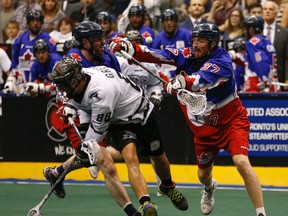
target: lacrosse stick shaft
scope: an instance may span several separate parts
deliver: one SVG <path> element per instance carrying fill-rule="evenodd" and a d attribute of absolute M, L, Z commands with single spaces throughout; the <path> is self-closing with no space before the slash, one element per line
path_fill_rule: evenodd
<path fill-rule="evenodd" d="M 128 59 L 134 63 L 135 64 L 141 67 L 153 76 L 159 80 L 164 83 L 167 83 L 167 81 L 160 77 L 156 74 L 147 68 L 147 67 L 137 60 L 132 56 L 126 52 L 122 50 L 120 50 L 120 52 L 123 56 L 124 57 L 127 59 Z"/>
<path fill-rule="evenodd" d="M 272 82 L 271 81 L 271 85 L 281 86 L 286 87 L 288 86 L 288 83 Z"/>
<path fill-rule="evenodd" d="M 64 170 L 58 178 L 51 188 L 48 192 L 36 207 L 32 208 L 29 212 L 27 216 L 29 216 L 31 211 L 33 210 L 38 211 L 40 211 L 41 208 L 45 203 L 51 195 L 56 186 L 58 185 L 69 171 L 73 164 L 77 161 L 77 157 L 75 156 L 71 162 L 69 164 Z M 79 137 L 82 143 L 82 138 L 79 131 L 74 122 L 72 118 L 70 117 L 68 117 L 68 120 L 69 122 L 72 126 Z"/>
<path fill-rule="evenodd" d="M 68 117 L 69 124 L 73 127 L 74 131 L 76 132 L 81 142 L 83 142 L 83 139 L 76 125 L 75 124 L 75 123 L 71 117 Z"/>

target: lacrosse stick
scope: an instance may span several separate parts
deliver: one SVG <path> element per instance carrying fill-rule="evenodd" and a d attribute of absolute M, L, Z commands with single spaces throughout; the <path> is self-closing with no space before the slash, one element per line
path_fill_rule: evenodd
<path fill-rule="evenodd" d="M 28 216 L 41 216 L 42 214 L 40 211 L 41 208 L 45 203 L 53 192 L 53 191 L 55 188 L 59 183 L 65 176 L 68 172 L 72 166 L 77 160 L 77 157 L 75 156 L 68 166 L 67 166 L 63 172 L 58 178 L 54 184 L 48 192 L 40 202 L 38 205 L 31 209 L 30 210 L 27 215 Z M 82 142 L 82 138 L 72 118 L 70 117 L 68 117 L 68 120 L 69 122 L 72 126 L 79 137 Z"/>
<path fill-rule="evenodd" d="M 185 89 L 178 89 L 177 92 L 177 99 L 178 99 L 180 103 L 187 106 L 192 115 L 199 115 L 205 112 L 207 105 L 206 92 L 200 92 L 198 93 L 189 91 Z M 120 50 L 120 52 L 125 58 L 130 60 L 131 61 L 135 64 L 141 67 L 149 73 L 159 80 L 164 83 L 167 83 L 167 81 L 160 77 L 156 74 L 147 68 L 147 67 L 137 60 L 132 56 L 126 52 L 122 50 Z"/>
<path fill-rule="evenodd" d="M 275 82 L 271 82 L 271 85 L 276 85 L 286 87 L 288 87 L 288 83 Z"/>

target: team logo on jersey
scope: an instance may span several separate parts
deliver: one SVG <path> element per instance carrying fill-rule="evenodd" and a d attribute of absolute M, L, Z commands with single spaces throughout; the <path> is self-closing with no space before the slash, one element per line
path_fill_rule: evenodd
<path fill-rule="evenodd" d="M 177 49 L 167 48 L 168 52 L 169 51 L 176 56 L 178 56 L 178 52 L 179 53 Z"/>
<path fill-rule="evenodd" d="M 186 58 L 190 57 L 192 54 L 192 52 L 190 48 L 184 48 L 182 52 L 183 56 Z"/>
<path fill-rule="evenodd" d="M 82 60 L 81 56 L 77 53 L 71 53 L 71 55 L 70 56 L 78 61 L 82 61 Z"/>
<path fill-rule="evenodd" d="M 262 61 L 261 54 L 261 52 L 257 52 L 253 55 L 255 56 L 255 61 L 258 63 Z"/>
<path fill-rule="evenodd" d="M 201 164 L 207 164 L 212 158 L 212 152 L 204 153 L 202 151 L 201 155 L 197 155 L 197 159 L 200 165 Z"/>
<path fill-rule="evenodd" d="M 67 137 L 65 133 L 61 133 L 60 130 L 63 124 L 62 120 L 57 116 L 56 112 L 58 109 L 57 103 L 56 102 L 56 98 L 52 98 L 48 103 L 45 117 L 45 121 L 48 132 L 47 133 L 48 137 L 52 140 L 56 142 L 63 142 Z"/>
<path fill-rule="evenodd" d="M 30 49 L 27 49 L 25 53 L 19 58 L 22 60 L 29 61 L 30 60 L 34 60 L 34 56 Z"/>
<path fill-rule="evenodd" d="M 151 37 L 151 35 L 148 31 L 144 31 L 146 32 L 142 33 L 142 37 L 144 38 Z"/>
<path fill-rule="evenodd" d="M 254 37 L 249 40 L 253 45 L 256 45 L 260 40 L 256 37 Z"/>

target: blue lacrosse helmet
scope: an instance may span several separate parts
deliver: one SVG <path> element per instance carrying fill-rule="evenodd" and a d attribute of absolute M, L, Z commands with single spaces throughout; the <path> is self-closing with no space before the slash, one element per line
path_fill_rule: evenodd
<path fill-rule="evenodd" d="M 38 39 L 35 43 L 33 47 L 33 50 L 34 54 L 40 51 L 46 51 L 50 52 L 50 48 L 47 42 L 42 39 Z"/>
<path fill-rule="evenodd" d="M 146 10 L 145 6 L 142 4 L 136 4 L 138 3 L 134 4 L 130 7 L 128 14 L 129 19 L 132 15 L 136 15 L 144 17 Z"/>
<path fill-rule="evenodd" d="M 234 50 L 236 51 L 245 49 L 246 39 L 242 37 L 235 39 L 233 46 L 233 50 Z"/>
<path fill-rule="evenodd" d="M 105 36 L 105 33 L 102 27 L 97 23 L 90 21 L 83 21 L 74 27 L 72 31 L 72 35 L 77 45 L 82 45 L 82 41 L 83 39 L 87 39 L 89 40 L 97 37 L 104 36 Z"/>
<path fill-rule="evenodd" d="M 26 17 L 27 23 L 28 23 L 33 20 L 39 20 L 43 25 L 44 20 L 44 17 L 41 11 L 39 10 L 34 10 L 32 9 L 28 11 L 26 15 Z"/>
<path fill-rule="evenodd" d="M 250 17 L 244 20 L 243 24 L 246 29 L 249 29 L 247 28 L 252 27 L 257 35 L 257 33 L 262 33 L 262 32 L 264 28 L 264 21 L 262 17 L 253 15 L 253 16 Z"/>
<path fill-rule="evenodd" d="M 105 11 L 103 11 L 99 13 L 96 17 L 95 21 L 98 23 L 103 22 L 101 21 L 108 20 L 111 24 L 112 18 L 111 14 Z"/>
<path fill-rule="evenodd" d="M 219 29 L 217 25 L 210 23 L 204 23 L 195 26 L 192 31 L 192 38 L 195 37 L 207 38 L 209 42 L 210 43 L 214 41 L 217 45 L 219 43 L 221 34 Z"/>
<path fill-rule="evenodd" d="M 178 21 L 178 17 L 177 12 L 173 9 L 167 9 L 161 14 L 161 18 L 162 22 L 166 19 L 170 19 L 173 20 Z"/>

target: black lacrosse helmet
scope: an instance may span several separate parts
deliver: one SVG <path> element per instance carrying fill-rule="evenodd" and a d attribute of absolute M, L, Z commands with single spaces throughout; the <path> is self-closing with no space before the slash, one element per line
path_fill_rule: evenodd
<path fill-rule="evenodd" d="M 209 23 L 204 23 L 195 26 L 192 31 L 192 38 L 194 37 L 207 38 L 210 44 L 213 42 L 214 42 L 217 44 L 219 43 L 221 34 L 219 29 L 217 25 Z"/>
<path fill-rule="evenodd" d="M 97 23 L 90 21 L 83 21 L 74 27 L 72 31 L 72 35 L 76 44 L 82 46 L 82 40 L 85 39 L 91 40 L 92 39 L 98 37 L 105 36 L 105 33 L 102 27 Z"/>
<path fill-rule="evenodd" d="M 63 45 L 63 54 L 66 55 L 70 49 L 74 48 L 75 46 L 75 45 L 72 39 L 70 40 L 66 40 Z"/>
<path fill-rule="evenodd" d="M 38 39 L 35 43 L 33 47 L 34 56 L 38 51 L 46 51 L 50 52 L 50 48 L 47 42 L 42 39 Z"/>
<path fill-rule="evenodd" d="M 76 89 L 85 76 L 84 72 L 82 70 L 82 66 L 76 59 L 69 57 L 65 57 L 60 61 L 56 63 L 51 73 L 53 82 L 57 87 L 60 91 L 65 91 L 67 94 L 68 98 L 71 98 L 75 89 Z"/>
<path fill-rule="evenodd" d="M 233 47 L 233 50 L 237 52 L 240 50 L 244 50 L 245 49 L 246 39 L 242 37 L 238 38 L 234 41 Z"/>
<path fill-rule="evenodd" d="M 173 20 L 178 21 L 178 16 L 177 12 L 173 9 L 167 9 L 161 14 L 161 18 L 162 22 L 166 19 L 170 19 Z"/>
<path fill-rule="evenodd" d="M 247 29 L 251 27 L 253 28 L 255 33 L 258 34 L 263 32 L 264 26 L 264 19 L 262 17 L 253 15 L 253 16 L 250 17 L 244 20 L 243 23 L 244 27 Z"/>
<path fill-rule="evenodd" d="M 44 17 L 41 11 L 39 10 L 34 10 L 32 9 L 28 11 L 26 15 L 27 24 L 29 24 L 30 21 L 35 20 L 39 20 L 43 25 L 44 19 Z"/>
<path fill-rule="evenodd" d="M 103 11 L 99 13 L 96 17 L 95 21 L 98 23 L 103 22 L 101 21 L 108 20 L 111 24 L 112 18 L 112 16 L 110 15 L 111 14 L 105 11 Z"/>
<path fill-rule="evenodd" d="M 143 44 L 143 40 L 142 36 L 139 31 L 135 30 L 131 30 L 131 31 L 126 32 L 125 36 L 126 36 L 128 40 L 132 42 L 133 41 L 137 42 L 135 43 Z"/>
<path fill-rule="evenodd" d="M 134 4 L 130 7 L 128 14 L 129 19 L 132 15 L 136 15 L 141 16 L 144 18 L 145 12 L 146 14 L 146 9 L 144 5 L 142 4 L 136 4 L 138 3 Z"/>

